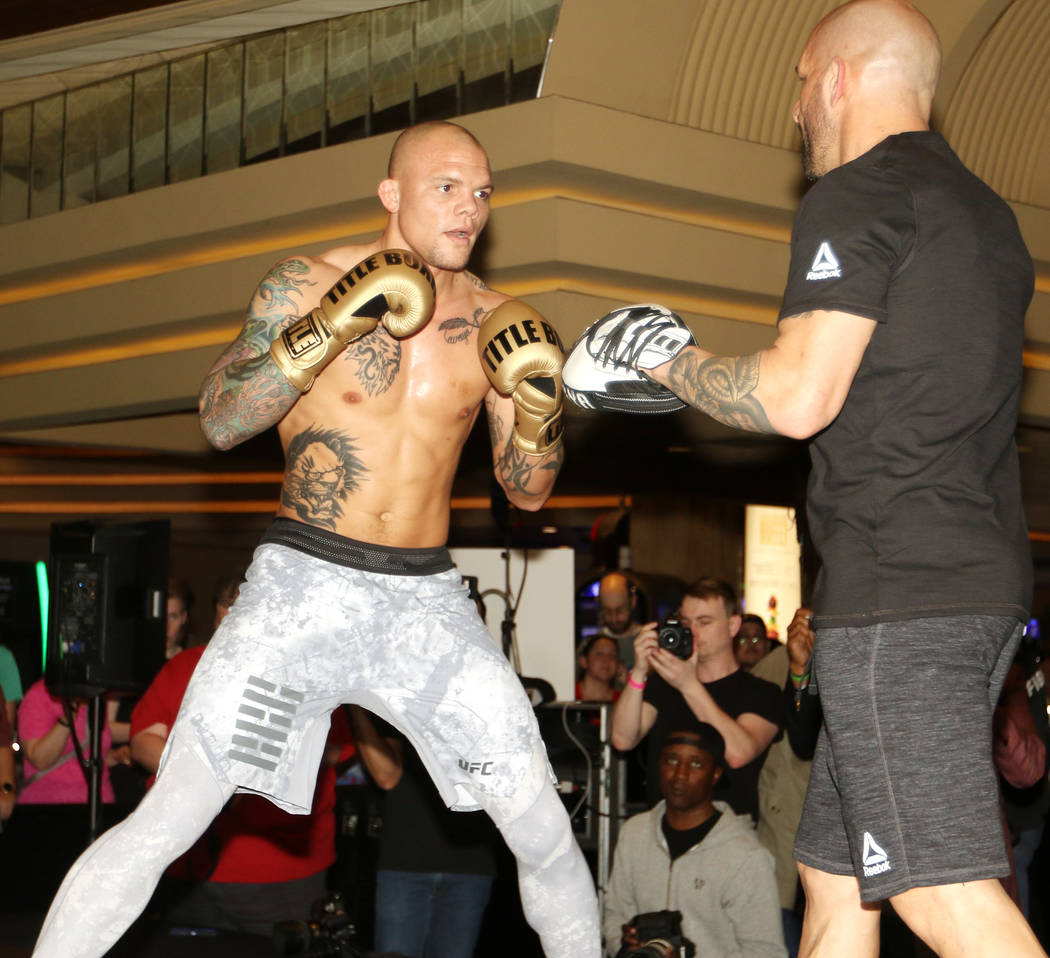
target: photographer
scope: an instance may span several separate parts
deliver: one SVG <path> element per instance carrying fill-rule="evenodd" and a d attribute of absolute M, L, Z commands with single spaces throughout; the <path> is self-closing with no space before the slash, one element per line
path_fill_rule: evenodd
<path fill-rule="evenodd" d="M 726 764 L 733 772 L 714 794 L 729 804 L 735 812 L 757 818 L 758 804 L 757 780 L 767 751 L 783 725 L 784 704 L 779 688 L 740 669 L 733 652 L 734 640 L 741 623 L 736 593 L 726 581 L 704 577 L 687 588 L 678 619 L 688 631 L 682 647 L 673 650 L 659 645 L 657 622 L 646 625 L 635 640 L 635 662 L 612 716 L 612 741 L 615 748 L 629 751 L 649 733 L 659 743 L 671 728 L 689 728 L 703 721 L 715 727 L 724 739 Z M 658 752 L 651 748 L 647 765 L 647 796 L 651 805 L 659 800 Z"/>
<path fill-rule="evenodd" d="M 699 958 L 783 958 L 785 953 L 772 855 L 761 846 L 746 816 L 736 816 L 726 804 L 711 800 L 715 785 L 725 774 L 723 738 L 713 726 L 702 722 L 684 730 L 672 728 L 659 749 L 659 785 L 663 800 L 651 811 L 630 818 L 620 833 L 606 900 L 603 924 L 607 954 L 626 958 L 655 934 L 675 947 L 667 954 L 677 956 L 695 955 Z M 681 912 L 681 935 L 668 934 L 658 927 L 667 917 L 653 914 L 669 908 Z M 643 937 L 639 932 L 640 925 L 648 928 Z"/>

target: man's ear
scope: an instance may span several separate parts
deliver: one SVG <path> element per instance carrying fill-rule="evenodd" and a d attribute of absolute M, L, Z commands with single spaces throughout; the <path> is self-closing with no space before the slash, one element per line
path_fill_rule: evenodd
<path fill-rule="evenodd" d="M 828 85 L 827 90 L 830 104 L 835 105 L 841 100 L 845 93 L 847 74 L 847 66 L 842 57 L 834 56 L 828 68 Z"/>
<path fill-rule="evenodd" d="M 378 186 L 377 192 L 382 204 L 389 214 L 398 212 L 400 201 L 400 196 L 399 185 L 397 181 L 390 178 L 385 178 Z"/>
<path fill-rule="evenodd" d="M 735 639 L 737 636 L 742 623 L 742 616 L 738 614 L 730 616 L 729 621 L 729 625 L 731 638 Z"/>
<path fill-rule="evenodd" d="M 723 773 L 723 768 L 720 766 L 714 770 L 712 777 L 712 784 L 716 785 L 722 777 Z"/>

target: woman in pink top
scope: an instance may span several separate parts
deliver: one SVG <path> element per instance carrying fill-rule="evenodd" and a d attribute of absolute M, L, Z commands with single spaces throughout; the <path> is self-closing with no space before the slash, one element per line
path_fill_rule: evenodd
<path fill-rule="evenodd" d="M 18 796 L 18 804 L 85 804 L 88 798 L 87 779 L 75 754 L 73 738 L 74 733 L 86 759 L 90 754 L 87 701 L 83 699 L 73 699 L 74 719 L 71 728 L 60 699 L 50 694 L 41 678 L 28 689 L 18 710 L 18 729 L 23 751 L 24 771 L 24 785 Z M 106 757 L 102 773 L 102 801 L 110 804 L 114 799 L 108 769 L 117 759 L 112 750 L 112 738 L 108 720 L 102 728 L 102 752 Z"/>

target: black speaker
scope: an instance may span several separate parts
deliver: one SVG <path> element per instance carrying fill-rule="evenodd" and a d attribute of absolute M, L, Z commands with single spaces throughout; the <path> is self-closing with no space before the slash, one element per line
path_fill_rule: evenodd
<path fill-rule="evenodd" d="M 70 523 L 51 526 L 49 569 L 50 595 L 44 680 L 51 693 L 64 696 L 92 696 L 111 691 L 138 692 L 144 690 L 164 662 L 167 584 L 169 573 L 170 521 L 164 520 L 120 524 Z"/>

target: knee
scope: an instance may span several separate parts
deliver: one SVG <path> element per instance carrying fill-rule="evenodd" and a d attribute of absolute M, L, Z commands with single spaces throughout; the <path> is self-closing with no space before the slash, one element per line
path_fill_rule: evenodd
<path fill-rule="evenodd" d="M 573 849 L 574 845 L 570 821 L 566 809 L 554 789 L 548 785 L 544 788 L 526 811 L 512 820 L 501 821 L 497 813 L 491 815 L 519 864 L 535 868 L 543 868 Z"/>

